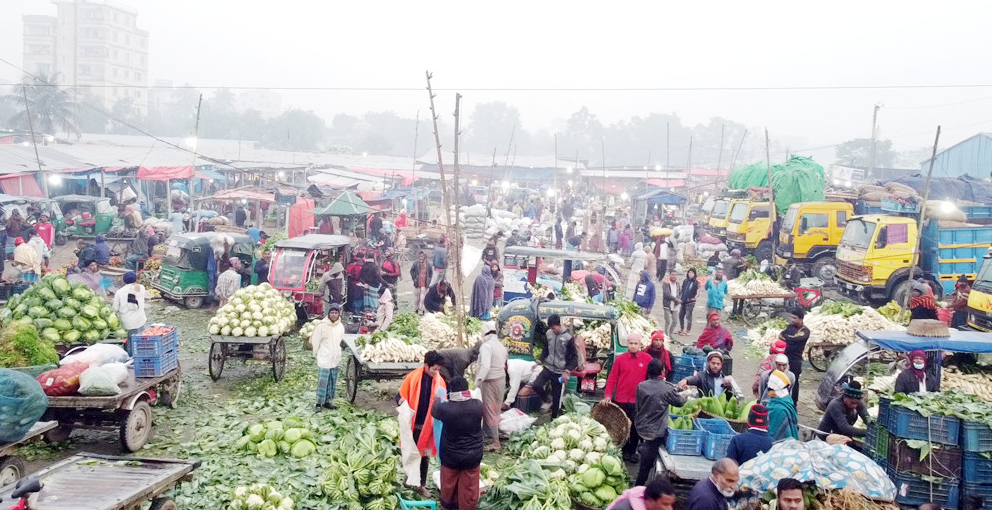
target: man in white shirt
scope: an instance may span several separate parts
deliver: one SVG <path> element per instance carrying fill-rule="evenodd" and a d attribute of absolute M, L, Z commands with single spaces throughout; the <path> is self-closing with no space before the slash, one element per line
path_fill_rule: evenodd
<path fill-rule="evenodd" d="M 507 363 L 507 373 L 509 380 L 509 391 L 502 407 L 504 411 L 510 408 L 516 398 L 521 385 L 526 385 L 532 383 L 540 372 L 541 368 L 538 364 L 533 361 L 529 361 L 520 359 L 510 359 Z"/>

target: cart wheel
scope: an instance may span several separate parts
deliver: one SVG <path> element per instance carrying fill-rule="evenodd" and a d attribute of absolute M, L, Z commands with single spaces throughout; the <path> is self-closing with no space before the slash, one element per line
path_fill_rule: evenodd
<path fill-rule="evenodd" d="M 807 359 L 812 367 L 819 372 L 825 372 L 831 363 L 838 350 L 834 349 L 826 349 L 822 347 L 812 346 L 807 350 Z"/>
<path fill-rule="evenodd" d="M 159 395 L 161 404 L 170 408 L 175 409 L 178 404 L 182 389 L 182 381 L 180 376 L 176 376 L 173 380 L 162 384 Z"/>
<path fill-rule="evenodd" d="M 209 373 L 213 381 L 217 381 L 220 378 L 224 368 L 226 354 L 223 343 L 215 342 L 211 344 L 211 346 L 209 355 L 208 366 Z"/>
<path fill-rule="evenodd" d="M 67 237 L 63 234 L 56 234 L 54 241 L 57 246 L 61 246 L 65 245 L 67 241 Z"/>
<path fill-rule="evenodd" d="M 743 309 L 742 318 L 745 323 L 750 326 L 757 326 L 759 323 L 758 317 L 760 316 L 762 306 L 760 300 L 755 300 L 746 300 Z"/>
<path fill-rule="evenodd" d="M 357 393 L 357 388 L 360 376 L 359 369 L 360 371 L 358 360 L 353 354 L 347 360 L 345 373 L 346 395 L 350 403 L 354 403 Z"/>
<path fill-rule="evenodd" d="M 19 480 L 25 474 L 25 467 L 23 462 L 19 457 L 13 456 L 8 456 L 0 460 L 0 487 L 11 484 Z"/>
<path fill-rule="evenodd" d="M 72 424 L 60 423 L 57 427 L 46 432 L 44 436 L 45 441 L 49 443 L 58 443 L 66 441 L 70 436 L 74 428 Z"/>
<path fill-rule="evenodd" d="M 204 300 L 203 296 L 189 296 L 184 299 L 184 304 L 187 308 L 192 309 L 197 309 L 203 306 Z"/>
<path fill-rule="evenodd" d="M 283 378 L 285 374 L 287 356 L 286 351 L 285 342 L 281 336 L 274 341 L 275 342 L 271 349 L 271 353 L 270 355 L 272 363 L 274 381 L 278 382 Z"/>
<path fill-rule="evenodd" d="M 174 500 L 170 498 L 163 497 L 161 498 L 157 498 L 153 500 L 148 510 L 178 510 L 178 507 Z"/>
<path fill-rule="evenodd" d="M 152 413 L 150 405 L 145 401 L 138 401 L 122 421 L 120 431 L 120 438 L 122 446 L 127 450 L 131 452 L 135 452 L 139 450 L 147 443 L 151 436 L 152 430 Z"/>

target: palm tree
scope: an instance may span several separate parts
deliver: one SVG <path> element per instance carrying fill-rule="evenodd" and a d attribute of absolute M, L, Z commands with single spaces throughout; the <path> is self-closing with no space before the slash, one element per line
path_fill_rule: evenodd
<path fill-rule="evenodd" d="M 26 76 L 22 82 L 14 87 L 14 93 L 3 97 L 4 101 L 14 105 L 18 110 L 9 120 L 10 125 L 29 129 L 27 113 L 30 111 L 32 126 L 36 133 L 54 135 L 60 131 L 70 134 L 75 134 L 77 139 L 81 136 L 77 100 L 71 90 L 57 86 L 62 73 L 47 74 L 40 71 L 37 75 Z"/>

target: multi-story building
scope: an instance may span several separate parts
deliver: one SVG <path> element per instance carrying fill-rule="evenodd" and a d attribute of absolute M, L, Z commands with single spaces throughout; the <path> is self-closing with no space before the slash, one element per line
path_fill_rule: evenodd
<path fill-rule="evenodd" d="M 102 101 L 102 106 L 108 110 L 121 99 L 130 98 L 136 108 L 143 113 L 147 112 L 148 58 L 148 32 L 136 27 L 136 10 L 109 0 L 54 0 L 57 10 L 56 16 L 38 15 L 23 15 L 24 69 L 31 74 L 42 71 L 48 74 L 61 73 L 61 84 L 75 89 L 80 93 Z"/>

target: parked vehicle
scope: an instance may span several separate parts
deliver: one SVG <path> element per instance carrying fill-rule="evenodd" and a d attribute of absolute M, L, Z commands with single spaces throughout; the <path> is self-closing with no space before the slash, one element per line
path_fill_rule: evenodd
<path fill-rule="evenodd" d="M 65 195 L 54 199 L 65 214 L 66 236 L 71 237 L 93 237 L 97 235 L 107 233 L 111 228 L 117 215 L 117 209 L 111 205 L 109 198 L 81 195 Z"/>
<path fill-rule="evenodd" d="M 158 279 L 153 283 L 153 287 L 159 291 L 163 297 L 182 304 L 188 308 L 200 308 L 209 294 L 208 258 L 212 256 L 211 240 L 219 236 L 229 236 L 236 241 L 228 256 L 241 258 L 242 264 L 252 268 L 255 258 L 255 244 L 249 236 L 243 234 L 213 232 L 172 235 L 165 241 L 166 249 Z"/>
<path fill-rule="evenodd" d="M 742 253 L 753 254 L 757 260 L 772 260 L 772 248 L 771 234 L 772 222 L 772 210 L 773 206 L 768 200 L 739 200 L 734 203 L 729 216 L 726 231 L 726 241 L 729 249 L 740 249 Z"/>
<path fill-rule="evenodd" d="M 343 266 L 347 266 L 351 253 L 351 237 L 342 235 L 310 234 L 276 242 L 276 251 L 271 261 L 271 268 L 269 272 L 269 282 L 273 288 L 282 292 L 297 307 L 298 312 L 303 311 L 310 317 L 323 316 L 323 298 L 318 289 L 320 280 L 324 273 L 330 269 L 334 262 L 340 262 Z"/>
<path fill-rule="evenodd" d="M 854 207 L 850 202 L 805 202 L 792 204 L 781 224 L 775 259 L 776 265 L 784 266 L 797 265 L 804 273 L 818 278 L 826 283 L 833 283 L 837 271 L 836 250 L 849 218 L 854 215 Z"/>

